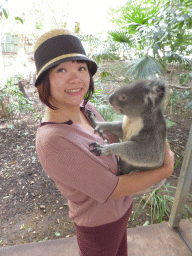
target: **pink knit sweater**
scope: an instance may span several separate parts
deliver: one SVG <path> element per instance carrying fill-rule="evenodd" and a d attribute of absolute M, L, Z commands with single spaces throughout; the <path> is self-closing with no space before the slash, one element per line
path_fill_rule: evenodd
<path fill-rule="evenodd" d="M 71 122 L 66 123 L 42 123 L 37 131 L 36 138 L 36 147 L 37 153 L 44 170 L 55 183 L 63 196 L 68 200 L 69 210 L 69 217 L 79 226 L 84 226 L 91 227 L 105 224 L 116 221 L 123 216 L 130 206 L 132 202 L 132 197 L 124 197 L 117 199 L 110 199 L 109 197 L 113 192 L 118 182 L 118 169 L 116 157 L 112 155 L 104 156 L 96 156 L 89 151 L 89 144 L 94 141 L 103 144 L 103 138 L 96 134 L 91 133 L 83 129 L 79 126 Z M 86 110 L 89 109 L 96 115 L 98 120 L 104 121 L 92 103 L 88 102 L 85 107 L 81 107 L 82 112 L 86 115 Z M 105 133 L 109 143 L 118 142 L 117 137 L 109 133 Z"/>

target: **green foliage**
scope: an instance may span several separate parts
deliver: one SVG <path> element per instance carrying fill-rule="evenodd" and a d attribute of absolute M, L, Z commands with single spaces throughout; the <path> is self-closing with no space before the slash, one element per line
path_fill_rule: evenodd
<path fill-rule="evenodd" d="M 0 4 L 0 19 L 2 17 L 2 13 L 6 19 L 8 19 L 8 15 L 6 9 L 3 8 L 4 6 L 2 2 Z M 5 0 L 6 2 L 9 0 Z"/>
<path fill-rule="evenodd" d="M 141 2 L 143 3 L 130 1 L 125 5 L 116 10 L 112 9 L 110 13 L 112 17 L 111 21 L 116 24 L 119 28 L 118 30 L 110 31 L 109 33 L 112 37 L 112 39 L 119 42 L 123 42 L 129 44 L 129 46 L 140 51 L 145 51 L 144 56 L 147 52 L 145 48 L 151 49 L 150 44 L 151 46 L 151 35 L 147 36 L 150 34 L 149 28 L 153 26 L 153 18 L 156 17 L 158 12 L 160 8 L 160 4 L 152 4 L 148 1 L 144 0 L 146 1 Z"/>
<path fill-rule="evenodd" d="M 110 106 L 109 105 L 101 104 L 103 105 L 99 105 L 97 108 L 97 109 L 102 117 L 106 120 L 104 121 L 112 121 L 114 120 L 113 117 L 114 112 Z"/>
<path fill-rule="evenodd" d="M 4 13 L 3 14 L 6 19 L 8 19 L 8 14 L 6 9 L 2 7 L 4 6 L 1 4 L 0 7 L 0 14 Z M 15 17 L 15 20 L 21 22 L 23 25 L 23 20 L 19 17 Z M 6 0 L 5 0 L 6 2 L 8 1 Z"/>
<path fill-rule="evenodd" d="M 53 233 L 57 236 L 61 236 L 62 235 L 58 232 L 55 232 Z"/>
<path fill-rule="evenodd" d="M 129 221 L 131 222 L 134 219 L 139 216 L 142 211 L 146 208 L 149 203 L 150 205 L 150 210 L 151 214 L 150 216 L 152 225 L 155 222 L 161 223 L 163 220 L 163 218 L 167 216 L 169 218 L 171 210 L 172 205 L 174 200 L 174 196 L 176 189 L 176 187 L 170 186 L 169 182 L 167 184 L 163 186 L 164 189 L 154 191 L 148 194 L 147 199 L 145 201 L 146 196 L 147 195 L 143 195 L 132 217 Z M 183 215 L 187 218 L 189 218 L 189 213 L 188 215 L 187 210 L 191 213 L 192 213 L 192 209 L 187 205 L 185 203 L 185 207 L 183 211 Z M 145 202 L 142 207 L 142 205 L 143 200 Z M 192 196 L 192 195 L 189 194 L 189 196 Z"/>
<path fill-rule="evenodd" d="M 104 78 L 108 77 L 109 75 L 110 77 L 110 73 L 106 71 L 102 71 L 101 73 L 101 77 Z"/>
<path fill-rule="evenodd" d="M 89 100 L 97 107 L 100 105 L 101 105 L 105 102 L 107 102 L 107 98 L 103 93 L 102 94 L 103 90 L 96 90 L 92 96 L 93 97 Z"/>
<path fill-rule="evenodd" d="M 115 121 L 122 120 L 122 115 L 115 113 L 113 109 L 108 105 L 107 104 L 108 100 L 107 96 L 103 94 L 103 90 L 96 90 L 90 101 L 95 105 L 100 114 L 105 120 L 106 121 L 112 121 L 117 120 Z"/>
<path fill-rule="evenodd" d="M 105 121 L 118 121 L 122 120 L 123 116 L 114 112 L 114 111 L 109 105 L 103 104 L 104 105 L 99 105 L 97 108 L 97 109 L 102 117 L 103 117 Z"/>
<path fill-rule="evenodd" d="M 174 167 L 175 168 L 178 166 L 181 161 L 183 157 L 180 157 L 176 163 Z"/>
<path fill-rule="evenodd" d="M 129 1 L 125 6 L 123 6 L 116 10 L 111 11 L 113 15 L 112 21 L 119 27 L 119 31 L 115 30 L 109 33 L 113 41 L 121 43 L 126 43 L 135 50 L 134 54 L 140 58 L 144 56 L 151 55 L 159 62 L 161 66 L 165 68 L 166 64 L 176 62 L 184 64 L 190 60 L 185 56 L 192 51 L 192 36 L 191 32 L 192 22 L 192 11 L 190 2 L 188 0 L 172 1 L 160 1 L 164 3 L 162 4 L 150 1 L 145 1 L 141 3 Z M 136 65 L 131 64 L 126 67 L 131 69 L 126 74 L 132 74 L 132 72 L 140 73 L 140 69 L 140 68 L 144 67 L 146 72 L 150 71 L 150 73 L 145 73 L 145 77 L 151 76 L 151 72 L 156 72 L 157 66 L 150 66 L 147 68 L 138 60 Z M 139 71 L 133 71 L 138 68 Z M 144 61 L 141 58 L 140 61 Z M 136 73 L 135 77 L 137 77 Z"/>
<path fill-rule="evenodd" d="M 100 39 L 100 38 L 95 37 L 97 36 L 89 35 L 84 35 L 81 34 L 77 36 L 81 39 L 80 40 L 88 44 L 91 48 L 102 47 L 103 47 L 103 43 Z"/>
<path fill-rule="evenodd" d="M 138 59 L 133 60 L 125 66 L 125 69 L 127 69 L 126 73 L 124 74 L 130 76 L 136 79 L 142 79 L 147 77 L 154 78 L 157 72 L 158 73 L 160 74 L 163 70 L 163 65 L 162 65 L 154 58 L 148 55 L 145 56 Z"/>
<path fill-rule="evenodd" d="M 192 72 L 188 72 L 190 73 L 186 73 L 180 74 L 179 83 L 182 84 L 187 84 L 192 81 Z"/>
<path fill-rule="evenodd" d="M 160 8 L 158 4 L 155 6 L 151 6 L 151 5 L 147 3 L 150 1 L 142 1 L 142 3 L 129 1 L 125 4 L 126 5 L 121 7 L 116 10 L 115 9 L 111 9 L 110 15 L 112 16 L 111 21 L 116 24 L 121 30 L 125 30 L 126 31 L 130 34 L 135 34 L 136 31 L 139 26 L 144 24 L 148 25 L 149 21 L 155 16 Z M 119 18 L 114 18 L 117 16 Z"/>
<path fill-rule="evenodd" d="M 92 55 L 92 59 L 96 61 L 98 64 L 101 63 L 101 60 L 109 60 L 107 61 L 112 60 L 117 60 L 119 59 L 117 55 L 114 53 L 113 53 L 107 49 L 105 49 L 99 53 L 94 53 L 96 54 Z"/>
<path fill-rule="evenodd" d="M 20 81 L 22 76 L 18 75 L 8 79 L 6 84 L 1 88 L 0 89 L 0 109 L 4 118 L 13 123 L 19 118 L 20 114 L 20 113 L 29 112 L 35 112 L 34 108 L 31 101 L 27 98 L 25 98 L 23 94 L 20 90 L 18 86 L 19 79 Z"/>
<path fill-rule="evenodd" d="M 89 45 L 91 53 L 92 52 L 94 52 L 91 56 L 97 63 L 98 64 L 100 64 L 102 60 L 118 60 L 119 58 L 119 56 L 115 53 L 117 52 L 119 47 L 113 42 L 111 41 L 103 41 L 99 38 L 95 36 L 91 35 L 78 35 L 80 39 L 81 40 L 85 43 Z M 95 53 L 95 49 L 97 49 L 96 53 Z"/>
<path fill-rule="evenodd" d="M 6 10 L 3 8 L 2 9 L 3 13 L 5 18 L 8 19 L 8 15 Z"/>
<path fill-rule="evenodd" d="M 24 22 L 20 17 L 15 17 L 15 20 L 21 22 L 22 25 Z"/>
<path fill-rule="evenodd" d="M 185 116 L 191 116 L 192 110 L 192 91 L 188 90 L 182 91 L 184 90 L 173 90 L 171 94 L 169 96 L 167 100 L 166 104 L 169 105 L 170 109 L 170 115 L 172 115 L 174 113 L 180 113 L 180 115 L 185 114 Z"/>
<path fill-rule="evenodd" d="M 132 36 L 128 33 L 124 31 L 114 30 L 116 31 L 109 31 L 108 34 L 112 37 L 115 42 L 126 43 L 130 45 L 131 46 L 132 46 L 132 42 L 133 42 Z"/>
<path fill-rule="evenodd" d="M 176 123 L 171 121 L 167 119 L 166 120 L 166 126 L 168 129 L 175 125 L 176 125 Z"/>
<path fill-rule="evenodd" d="M 154 40 L 153 44 L 159 46 L 162 51 L 166 45 L 170 47 L 170 52 L 176 53 L 177 51 L 181 54 L 186 50 L 192 39 L 191 35 L 188 30 L 191 28 L 192 22 L 192 10 L 188 8 L 188 5 L 183 1 L 171 3 L 168 0 L 162 7 L 160 11 L 157 16 L 153 18 L 154 25 L 157 30 L 154 34 Z M 176 56 L 177 59 L 177 55 Z"/>

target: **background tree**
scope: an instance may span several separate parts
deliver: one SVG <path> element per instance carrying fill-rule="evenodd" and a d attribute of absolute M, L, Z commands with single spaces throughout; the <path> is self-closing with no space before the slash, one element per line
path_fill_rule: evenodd
<path fill-rule="evenodd" d="M 4 66 L 2 53 L 1 42 L 1 38 L 2 34 L 0 33 L 0 71 L 1 69 L 0 76 L 0 87 L 1 85 L 4 81 L 5 77 L 4 76 Z M 6 20 L 7 23 L 8 17 L 8 13 L 5 7 L 5 3 L 9 1 L 8 0 L 4 0 L 4 2 L 0 4 L 0 25 L 2 25 L 2 20 Z M 23 25 L 23 20 L 19 17 L 17 16 L 13 18 L 16 19 L 14 20 L 21 22 Z M 0 31 L 1 32 L 1 29 Z"/>
<path fill-rule="evenodd" d="M 161 72 L 163 68 L 166 69 L 166 64 L 169 63 L 178 62 L 184 64 L 189 64 L 190 60 L 186 56 L 192 51 L 192 32 L 191 34 L 192 17 L 191 0 L 161 1 L 161 3 L 147 0 L 142 3 L 134 3 L 130 0 L 125 6 L 115 10 L 110 10 L 113 17 L 111 21 L 116 24 L 119 30 L 108 32 L 114 41 L 123 42 L 129 44 L 130 47 L 134 49 L 134 53 L 137 58 L 127 65 L 127 75 L 131 75 L 135 78 L 139 78 L 151 76 L 157 72 Z"/>

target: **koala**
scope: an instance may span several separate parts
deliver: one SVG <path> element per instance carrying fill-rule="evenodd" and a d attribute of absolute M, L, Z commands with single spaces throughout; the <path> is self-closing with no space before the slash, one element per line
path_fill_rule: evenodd
<path fill-rule="evenodd" d="M 164 83 L 158 80 L 140 80 L 133 85 L 120 88 L 109 97 L 109 102 L 116 111 L 124 115 L 123 120 L 121 121 L 107 122 L 98 122 L 92 116 L 92 120 L 95 125 L 95 132 L 102 134 L 102 131 L 108 131 L 118 136 L 121 140 L 121 142 L 101 145 L 95 142 L 91 143 L 90 146 L 91 152 L 99 156 L 113 154 L 119 157 L 120 174 L 126 174 L 143 171 L 156 168 L 162 166 L 164 160 L 166 133 L 166 123 L 161 109 L 166 92 L 166 87 Z M 164 180 L 152 186 L 148 189 L 136 194 L 143 194 L 158 189 L 164 184 L 165 180 Z"/>

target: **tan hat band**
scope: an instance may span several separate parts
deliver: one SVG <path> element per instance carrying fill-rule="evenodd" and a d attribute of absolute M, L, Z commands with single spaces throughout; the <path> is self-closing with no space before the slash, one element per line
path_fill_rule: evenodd
<path fill-rule="evenodd" d="M 76 53 L 71 53 L 73 54 L 65 54 L 57 57 L 51 60 L 43 66 L 39 72 L 38 72 L 37 76 L 39 76 L 40 73 L 47 67 L 53 63 L 54 63 L 62 59 L 65 59 L 71 57 L 86 57 L 85 55 Z"/>

